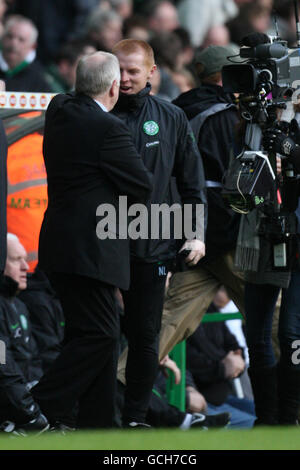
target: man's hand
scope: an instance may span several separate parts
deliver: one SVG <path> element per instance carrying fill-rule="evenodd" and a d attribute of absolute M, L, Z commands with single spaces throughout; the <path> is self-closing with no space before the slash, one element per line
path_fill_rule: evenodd
<path fill-rule="evenodd" d="M 243 371 L 245 367 L 245 363 L 240 354 L 240 350 L 235 351 L 230 351 L 221 362 L 224 364 L 225 372 L 225 377 L 228 379 L 232 379 L 238 377 Z"/>
<path fill-rule="evenodd" d="M 189 401 L 189 406 L 187 411 L 191 413 L 198 412 L 202 412 L 206 411 L 207 405 L 207 403 L 203 395 L 197 390 L 193 387 L 191 386 L 187 386 L 186 388 L 186 392 L 187 392 L 189 396 L 188 403 Z"/>
<path fill-rule="evenodd" d="M 189 266 L 193 266 L 197 264 L 201 258 L 205 256 L 205 245 L 202 241 L 195 239 L 194 240 L 190 240 L 186 241 L 180 250 L 179 253 L 184 250 L 188 250 L 190 252 L 188 256 L 185 259 L 185 261 Z"/>
<path fill-rule="evenodd" d="M 293 139 L 280 130 L 275 128 L 272 128 L 265 131 L 263 135 L 262 143 L 264 150 L 270 152 L 279 153 L 288 157 L 294 149 L 296 144 Z"/>
<path fill-rule="evenodd" d="M 171 370 L 174 374 L 175 380 L 175 384 L 179 384 L 181 380 L 181 372 L 176 363 L 176 362 L 171 359 L 170 358 L 167 354 L 160 362 L 160 366 L 164 367 L 165 371 L 163 372 L 167 372 L 165 374 L 168 378 L 168 373 L 166 370 L 167 369 Z"/>

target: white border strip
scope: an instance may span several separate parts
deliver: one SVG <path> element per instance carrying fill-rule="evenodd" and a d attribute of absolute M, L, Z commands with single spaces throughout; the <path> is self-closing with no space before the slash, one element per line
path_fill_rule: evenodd
<path fill-rule="evenodd" d="M 20 92 L 15 92 L 0 92 L 0 109 L 40 110 L 46 110 L 51 100 L 55 95 L 55 93 L 42 93 Z"/>

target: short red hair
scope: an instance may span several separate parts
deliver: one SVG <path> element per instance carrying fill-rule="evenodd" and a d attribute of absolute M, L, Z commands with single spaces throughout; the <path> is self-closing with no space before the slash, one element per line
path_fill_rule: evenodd
<path fill-rule="evenodd" d="M 155 64 L 154 53 L 152 48 L 146 41 L 134 39 L 125 39 L 120 41 L 113 47 L 112 52 L 113 54 L 117 55 L 118 52 L 121 52 L 127 55 L 137 52 L 143 52 L 145 64 L 151 68 Z"/>

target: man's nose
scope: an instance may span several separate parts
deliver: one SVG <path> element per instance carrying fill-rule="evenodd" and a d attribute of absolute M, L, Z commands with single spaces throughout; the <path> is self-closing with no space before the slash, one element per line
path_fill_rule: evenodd
<path fill-rule="evenodd" d="M 127 72 L 126 71 L 122 71 L 121 74 L 121 82 L 125 82 L 129 80 L 129 76 Z"/>
<path fill-rule="evenodd" d="M 24 259 L 22 259 L 21 269 L 27 271 L 29 270 L 29 266 L 26 260 Z"/>

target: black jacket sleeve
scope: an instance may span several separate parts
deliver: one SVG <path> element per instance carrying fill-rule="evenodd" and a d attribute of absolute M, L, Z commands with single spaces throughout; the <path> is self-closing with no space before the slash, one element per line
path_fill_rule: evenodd
<path fill-rule="evenodd" d="M 25 423 L 35 418 L 40 414 L 40 410 L 37 404 L 35 403 L 31 394 L 28 390 L 26 384 L 27 382 L 20 367 L 15 360 L 13 355 L 11 339 L 6 320 L 6 316 L 2 306 L 0 306 L 0 340 L 4 342 L 6 347 L 6 363 L 0 365 L 0 401 L 1 405 L 9 404 L 14 410 L 14 414 L 18 419 L 20 423 Z"/>
<path fill-rule="evenodd" d="M 192 130 L 185 114 L 182 110 L 179 110 L 178 135 L 178 140 L 176 152 L 176 156 L 173 175 L 176 177 L 177 188 L 181 198 L 182 204 L 192 204 L 193 208 L 193 230 L 195 230 L 196 224 L 196 219 L 195 204 L 204 204 L 205 221 L 207 218 L 207 202 L 206 195 L 205 178 L 202 159 L 198 149 L 196 141 Z"/>
<path fill-rule="evenodd" d="M 127 195 L 130 199 L 130 203 L 138 202 L 145 203 L 150 197 L 152 189 L 152 174 L 146 168 L 134 145 L 128 129 L 122 122 L 118 120 L 120 122 L 114 123 L 106 137 L 104 144 L 101 145 L 101 155 L 100 166 L 110 180 L 118 189 L 120 195 Z"/>
<path fill-rule="evenodd" d="M 41 293 L 35 300 L 33 295 L 37 293 L 33 291 L 30 296 L 23 298 L 24 303 L 26 304 L 30 314 L 30 319 L 32 327 L 32 333 L 36 343 L 40 359 L 42 360 L 42 367 L 44 374 L 57 357 L 61 350 L 61 344 L 63 339 L 64 329 L 64 319 L 62 309 L 59 303 L 58 299 L 50 298 L 44 294 L 44 299 L 41 299 Z"/>

